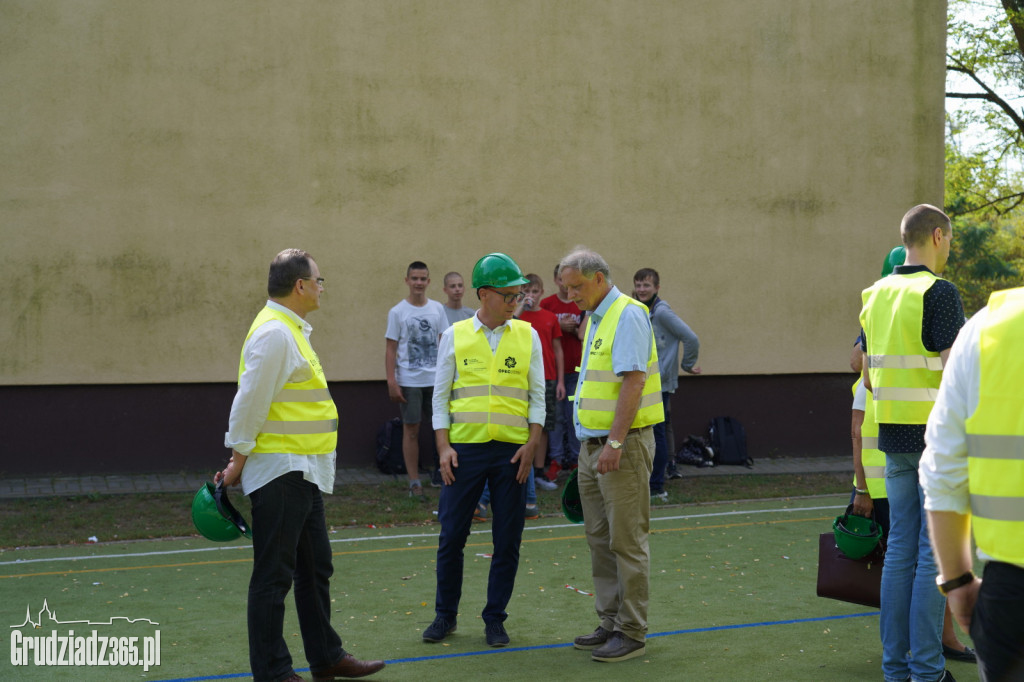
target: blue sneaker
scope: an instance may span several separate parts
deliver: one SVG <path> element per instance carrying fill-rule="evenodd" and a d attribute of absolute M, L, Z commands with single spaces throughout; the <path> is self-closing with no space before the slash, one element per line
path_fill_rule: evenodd
<path fill-rule="evenodd" d="M 455 618 L 450 621 L 441 616 L 437 616 L 429 627 L 423 633 L 422 637 L 423 641 L 435 643 L 440 642 L 449 634 L 456 631 L 457 625 Z"/>

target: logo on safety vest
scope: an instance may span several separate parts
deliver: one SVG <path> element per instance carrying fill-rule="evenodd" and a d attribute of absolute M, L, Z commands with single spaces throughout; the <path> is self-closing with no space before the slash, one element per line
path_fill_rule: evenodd
<path fill-rule="evenodd" d="M 514 357 L 510 356 L 505 359 L 505 366 L 510 369 L 516 367 L 516 361 Z"/>
<path fill-rule="evenodd" d="M 603 338 L 599 338 L 595 340 L 594 345 L 594 350 L 599 350 L 603 342 Z"/>

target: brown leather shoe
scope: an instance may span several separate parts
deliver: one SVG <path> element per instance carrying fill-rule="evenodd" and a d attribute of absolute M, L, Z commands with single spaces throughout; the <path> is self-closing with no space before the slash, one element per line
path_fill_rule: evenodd
<path fill-rule="evenodd" d="M 305 682 L 304 678 L 295 673 L 282 682 Z"/>
<path fill-rule="evenodd" d="M 313 674 L 313 682 L 330 682 L 337 677 L 350 678 L 355 678 L 367 676 L 377 672 L 385 667 L 385 662 L 381 660 L 369 661 L 361 661 L 356 659 L 350 654 L 346 654 L 339 662 L 329 668 Z"/>

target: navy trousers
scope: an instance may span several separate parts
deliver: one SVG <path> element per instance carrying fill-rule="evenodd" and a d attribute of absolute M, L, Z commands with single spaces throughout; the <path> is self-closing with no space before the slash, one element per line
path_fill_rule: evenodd
<path fill-rule="evenodd" d="M 488 579 L 487 600 L 482 616 L 485 623 L 502 622 L 507 618 L 506 607 L 513 592 L 524 522 L 526 486 L 514 480 L 519 466 L 510 462 L 521 445 L 496 441 L 484 443 L 451 444 L 458 456 L 458 467 L 454 469 L 455 482 L 442 486 L 438 514 L 441 527 L 436 561 L 437 584 L 435 609 L 437 615 L 451 621 L 457 616 L 462 592 L 465 547 L 472 523 L 473 514 L 486 482 L 490 489 L 493 550 Z"/>

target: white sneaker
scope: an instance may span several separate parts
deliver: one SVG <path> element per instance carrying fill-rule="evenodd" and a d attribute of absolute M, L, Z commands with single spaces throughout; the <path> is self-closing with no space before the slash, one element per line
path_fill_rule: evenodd
<path fill-rule="evenodd" d="M 657 493 L 651 493 L 651 500 L 653 501 L 668 502 L 668 495 L 667 491 L 662 491 Z"/>
<path fill-rule="evenodd" d="M 535 485 L 541 489 L 550 491 L 555 490 L 559 487 L 557 484 L 547 480 L 548 479 L 537 476 L 539 477 L 535 477 Z"/>

